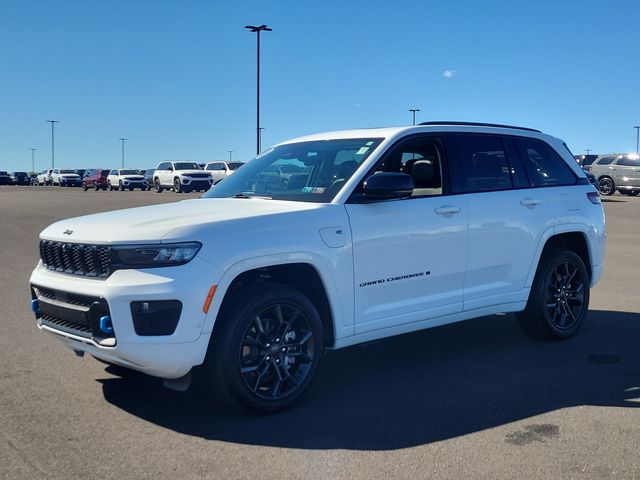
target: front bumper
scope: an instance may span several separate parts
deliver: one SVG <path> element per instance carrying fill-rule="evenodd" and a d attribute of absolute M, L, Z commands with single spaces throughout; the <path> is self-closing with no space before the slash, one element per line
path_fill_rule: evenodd
<path fill-rule="evenodd" d="M 129 180 L 123 180 L 123 186 L 126 188 L 136 188 L 147 189 L 148 185 L 147 181 L 141 180 L 137 180 L 133 181 Z"/>
<path fill-rule="evenodd" d="M 80 186 L 81 184 L 81 180 L 79 179 L 66 179 L 62 178 L 58 181 L 61 186 Z"/>
<path fill-rule="evenodd" d="M 53 272 L 39 264 L 33 272 L 30 279 L 31 288 L 49 289 L 68 294 L 68 298 L 85 297 L 103 300 L 108 309 L 113 335 L 99 334 L 95 323 L 83 332 L 76 325 L 69 328 L 60 322 L 36 320 L 38 327 L 57 336 L 71 349 L 86 352 L 100 359 L 162 378 L 178 378 L 189 372 L 193 366 L 203 363 L 209 341 L 209 334 L 201 334 L 206 316 L 202 309 L 211 284 L 197 285 L 197 279 L 208 279 L 211 275 L 211 265 L 197 257 L 191 262 L 183 266 L 142 270 L 117 270 L 105 279 L 88 278 Z M 169 335 L 145 336 L 136 334 L 131 307 L 132 302 L 151 302 L 161 300 L 176 300 L 182 303 L 182 309 L 175 331 Z M 94 322 L 103 311 L 94 317 Z"/>
<path fill-rule="evenodd" d="M 198 178 L 184 177 L 180 177 L 180 180 L 183 186 L 188 186 L 197 189 L 210 188 L 213 184 L 213 178 Z"/>

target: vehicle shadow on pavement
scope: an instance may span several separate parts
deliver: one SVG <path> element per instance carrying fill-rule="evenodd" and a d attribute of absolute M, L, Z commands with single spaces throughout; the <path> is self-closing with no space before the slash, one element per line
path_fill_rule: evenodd
<path fill-rule="evenodd" d="M 228 408 L 208 398 L 200 387 L 181 393 L 164 389 L 159 380 L 139 374 L 101 379 L 106 401 L 143 419 L 174 431 L 209 439 L 245 444 L 308 449 L 340 449 L 389 450 L 425 444 L 463 435 L 567 407 L 590 405 L 640 408 L 640 313 L 591 311 L 587 322 L 577 336 L 567 341 L 545 342 L 532 339 L 521 332 L 513 315 L 487 317 L 328 353 L 316 383 L 304 400 L 293 409 L 269 416 L 261 416 Z"/>

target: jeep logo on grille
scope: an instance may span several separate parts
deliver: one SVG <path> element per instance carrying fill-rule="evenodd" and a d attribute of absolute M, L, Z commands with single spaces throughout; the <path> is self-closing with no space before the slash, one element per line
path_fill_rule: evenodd
<path fill-rule="evenodd" d="M 64 231 L 63 234 L 67 235 L 71 235 L 73 232 L 73 230 L 70 230 L 68 229 Z"/>

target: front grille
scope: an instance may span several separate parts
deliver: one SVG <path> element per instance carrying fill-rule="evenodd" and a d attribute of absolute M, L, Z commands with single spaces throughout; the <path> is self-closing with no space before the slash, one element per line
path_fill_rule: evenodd
<path fill-rule="evenodd" d="M 53 300 L 59 300 L 72 305 L 83 306 L 89 308 L 95 302 L 100 300 L 100 298 L 66 292 L 39 286 L 34 287 L 38 296 Z"/>
<path fill-rule="evenodd" d="M 94 277 L 108 277 L 111 272 L 110 247 L 104 246 L 91 245 L 57 242 L 44 240 L 40 240 L 40 255 L 44 265 L 47 269 L 70 274 Z"/>
<path fill-rule="evenodd" d="M 202 173 L 191 173 L 186 175 L 193 178 L 208 178 L 211 176 L 208 174 Z"/>

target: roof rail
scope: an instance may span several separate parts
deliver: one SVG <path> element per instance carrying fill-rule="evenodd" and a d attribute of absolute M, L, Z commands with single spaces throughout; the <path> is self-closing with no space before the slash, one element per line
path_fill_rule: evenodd
<path fill-rule="evenodd" d="M 439 125 L 462 126 L 471 126 L 492 127 L 505 128 L 521 130 L 537 132 L 538 133 L 542 133 L 541 131 L 536 129 L 509 125 L 478 122 L 451 121 L 430 121 L 418 124 L 422 126 L 433 125 Z"/>

